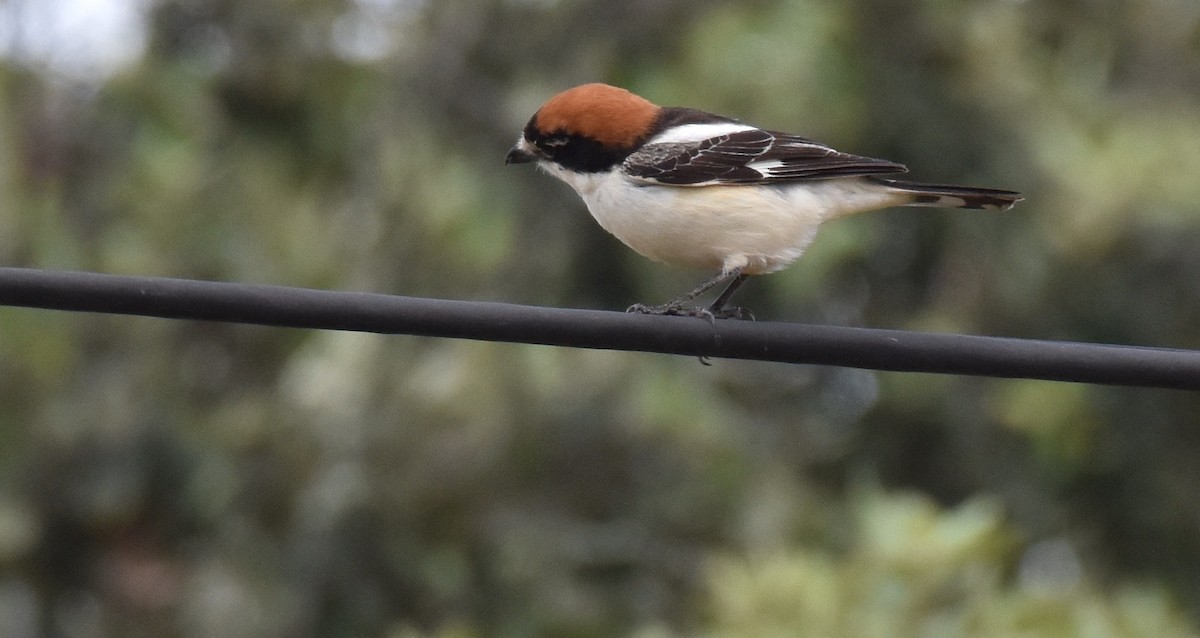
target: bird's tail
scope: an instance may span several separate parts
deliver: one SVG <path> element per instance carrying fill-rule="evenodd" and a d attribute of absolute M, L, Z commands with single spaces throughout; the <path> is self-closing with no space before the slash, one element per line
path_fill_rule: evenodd
<path fill-rule="evenodd" d="M 926 184 L 879 178 L 871 178 L 872 180 L 911 195 L 912 200 L 904 205 L 912 206 L 976 209 L 1006 210 L 1023 199 L 1020 193 L 1003 190 L 958 186 Z"/>

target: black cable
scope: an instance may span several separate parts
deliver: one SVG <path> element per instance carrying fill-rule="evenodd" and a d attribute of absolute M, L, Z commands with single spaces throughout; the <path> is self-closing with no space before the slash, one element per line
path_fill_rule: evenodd
<path fill-rule="evenodd" d="M 1200 351 L 810 325 L 625 314 L 620 312 L 538 307 L 499 303 L 444 300 L 274 286 L 0 267 L 0 305 L 307 328 L 418 335 L 591 348 L 841 366 L 872 369 L 1051 380 L 1180 389 L 1200 390 Z"/>

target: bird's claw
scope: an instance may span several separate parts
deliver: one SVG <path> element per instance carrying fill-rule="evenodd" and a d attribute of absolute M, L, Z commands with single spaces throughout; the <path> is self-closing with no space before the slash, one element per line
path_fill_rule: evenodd
<path fill-rule="evenodd" d="M 755 320 L 753 313 L 747 309 L 740 307 L 729 307 L 713 311 L 712 307 L 688 306 L 677 303 L 671 303 L 655 306 L 649 306 L 639 303 L 626 308 L 626 313 L 698 317 L 706 319 L 713 325 L 716 319 L 722 319 Z M 705 366 L 712 366 L 710 356 L 699 356 L 699 362 Z"/>

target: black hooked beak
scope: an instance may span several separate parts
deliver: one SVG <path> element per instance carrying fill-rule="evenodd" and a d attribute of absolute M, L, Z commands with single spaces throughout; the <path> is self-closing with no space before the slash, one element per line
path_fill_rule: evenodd
<path fill-rule="evenodd" d="M 505 164 L 512 164 L 529 163 L 535 161 L 540 157 L 529 149 L 528 144 L 523 140 L 521 140 L 509 150 L 505 158 Z"/>

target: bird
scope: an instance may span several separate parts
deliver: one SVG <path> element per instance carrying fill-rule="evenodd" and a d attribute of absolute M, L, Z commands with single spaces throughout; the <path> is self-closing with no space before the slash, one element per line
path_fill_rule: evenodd
<path fill-rule="evenodd" d="M 1007 210 L 1023 198 L 1018 192 L 1003 190 L 902 181 L 888 176 L 908 172 L 904 164 L 844 152 L 797 135 L 757 127 L 733 118 L 687 107 L 663 107 L 625 89 L 602 83 L 588 83 L 554 94 L 531 117 L 504 160 L 506 164 L 532 163 L 574 189 L 598 224 L 638 254 L 658 262 L 712 272 L 716 275 L 688 292 L 660 305 L 633 304 L 627 312 L 716 318 L 754 318 L 746 309 L 727 306 L 733 294 L 749 277 L 779 272 L 801 256 L 812 242 L 821 223 L 853 214 L 898 206 Z M 724 282 L 726 287 L 709 306 L 694 306 L 694 300 Z"/>

